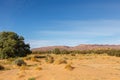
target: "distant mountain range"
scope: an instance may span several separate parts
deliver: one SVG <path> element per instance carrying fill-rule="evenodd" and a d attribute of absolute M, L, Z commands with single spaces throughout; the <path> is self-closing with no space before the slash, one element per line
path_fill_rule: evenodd
<path fill-rule="evenodd" d="M 61 50 L 67 50 L 71 51 L 76 50 L 88 50 L 101 49 L 120 49 L 120 45 L 105 45 L 91 44 L 83 44 L 76 46 L 72 47 L 68 46 L 51 46 L 45 47 L 35 48 L 31 50 L 34 51 L 45 51 L 54 50 L 55 48 L 59 48 Z"/>

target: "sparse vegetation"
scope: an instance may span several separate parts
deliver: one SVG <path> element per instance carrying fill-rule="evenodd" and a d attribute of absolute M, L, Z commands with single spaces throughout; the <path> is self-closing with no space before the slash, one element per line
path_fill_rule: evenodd
<path fill-rule="evenodd" d="M 48 51 L 44 51 L 43 54 L 45 53 L 48 54 L 53 53 L 56 54 L 71 54 L 71 56 L 75 56 L 77 54 L 94 54 L 92 53 L 97 54 L 106 54 L 112 56 L 120 57 L 120 50 L 118 49 L 100 49 L 86 50 L 74 50 L 70 51 L 66 50 L 60 50 L 59 48 L 55 48 L 52 52 L 49 51 L 49 53 L 47 53 Z M 38 54 L 39 52 L 40 51 L 37 52 Z M 34 53 L 35 55 L 35 52 Z M 40 52 L 40 53 L 41 53 L 42 52 Z"/>
<path fill-rule="evenodd" d="M 64 59 L 59 59 L 55 61 L 55 64 L 67 64 L 67 61 Z"/>
<path fill-rule="evenodd" d="M 31 58 L 31 62 L 32 61 L 38 62 L 38 61 L 33 55 Z"/>
<path fill-rule="evenodd" d="M 23 59 L 16 59 L 14 62 L 14 64 L 18 66 L 27 65 L 26 62 L 25 63 Z"/>
<path fill-rule="evenodd" d="M 28 67 L 24 65 L 22 65 L 21 67 L 20 65 L 20 70 L 24 70 L 23 71 L 28 69 Z"/>
<path fill-rule="evenodd" d="M 53 71 L 55 66 L 55 69 L 59 68 L 61 68 L 57 70 L 68 70 L 68 72 L 74 70 L 74 71 L 72 72 L 77 71 L 73 69 L 77 69 L 75 64 L 74 67 L 71 62 L 77 62 L 74 60 L 79 60 L 78 62 L 77 67 L 81 66 L 81 64 L 81 63 L 79 63 L 80 60 L 83 64 L 89 63 L 88 62 L 92 63 L 92 64 L 96 62 L 98 60 L 94 61 L 94 59 L 99 59 L 100 56 L 102 60 L 106 60 L 110 59 L 110 56 L 115 56 L 120 57 L 120 50 L 116 49 L 102 49 L 86 50 L 68 50 L 56 48 L 52 51 L 53 50 L 49 51 L 42 51 L 38 52 L 40 51 L 32 52 L 34 53 L 25 57 L 21 57 L 20 55 L 23 55 L 19 53 L 17 54 L 16 52 L 15 54 L 10 52 L 11 53 L 5 52 L 5 54 L 1 53 L 0 54 L 0 58 L 5 60 L 1 60 L 2 65 L 0 65 L 0 70 L 4 70 L 5 68 L 5 71 L 8 67 L 8 70 L 17 69 L 21 72 L 19 77 L 20 78 L 25 78 L 29 71 L 33 72 L 33 74 L 35 70 L 35 74 L 40 71 L 42 72 L 50 69 Z M 28 80 L 36 80 L 36 78 L 34 77 L 30 77 L 32 78 L 28 78 Z M 11 64 L 13 61 L 16 66 L 15 66 L 12 64 Z M 118 60 L 117 62 L 116 60 L 116 64 L 119 64 Z M 47 63 L 55 63 L 53 64 L 45 64 Z M 82 61 L 84 60 L 88 60 L 86 62 Z M 0 48 L 1 51 L 3 49 L 1 48 Z M 14 54 L 14 56 L 10 56 L 12 55 Z M 18 57 L 19 55 L 20 57 L 19 59 Z M 54 65 L 54 64 L 58 64 L 58 65 Z M 60 63 L 62 65 L 59 65 Z M 83 67 L 85 66 L 82 65 L 82 66 Z M 99 63 L 101 63 L 100 61 Z M 37 78 L 39 78 L 38 76 Z M 11 55 L 8 55 L 9 54 Z M 6 66 L 3 66 L 4 65 Z"/>
<path fill-rule="evenodd" d="M 74 67 L 70 65 L 72 64 L 67 64 L 65 67 L 65 69 L 72 71 L 74 68 Z"/>
<path fill-rule="evenodd" d="M 40 70 L 38 71 L 42 70 L 42 67 L 36 67 L 35 70 Z"/>
<path fill-rule="evenodd" d="M 54 61 L 54 57 L 53 57 L 49 55 L 47 55 L 45 59 L 47 63 L 53 63 Z"/>
<path fill-rule="evenodd" d="M 60 54 L 61 52 L 59 48 L 55 48 L 53 51 L 54 54 Z"/>
<path fill-rule="evenodd" d="M 45 79 L 45 80 L 48 78 L 45 78 L 47 73 L 47 77 L 51 79 L 51 78 L 54 74 L 56 76 L 61 75 L 61 76 L 65 75 L 66 80 L 69 76 L 70 79 L 70 77 L 68 74 L 74 74 L 74 77 L 79 79 L 82 77 L 80 76 L 80 78 L 77 77 L 80 75 L 89 75 L 94 76 L 94 73 L 91 74 L 91 71 L 95 71 L 96 74 L 102 76 L 100 75 L 106 74 L 106 71 L 104 74 L 104 70 L 109 67 L 108 66 L 114 70 L 116 70 L 117 71 L 112 74 L 113 75 L 114 73 L 119 74 L 119 68 L 119 58 L 110 56 L 106 54 L 96 54 L 92 53 L 88 54 L 78 54 L 78 51 L 76 55 L 76 53 L 68 54 L 59 54 L 61 55 L 55 54 L 34 54 L 28 55 L 29 59 L 27 60 L 26 61 L 25 57 L 21 58 L 13 58 L 6 60 L 0 60 L 0 62 L 5 69 L 4 71 L 0 71 L 2 75 L 4 75 L 3 73 L 7 74 L 7 71 L 13 75 L 7 75 L 12 79 L 14 75 L 16 77 L 15 80 L 19 80 L 20 79 L 22 80 L 27 78 L 27 80 L 36 80 Z M 3 64 L 7 61 L 11 61 L 10 62 L 15 60 L 16 62 L 23 63 L 23 59 L 25 59 L 25 63 L 27 63 L 27 65 L 19 64 L 16 66 L 15 66 L 12 64 Z M 33 61 L 32 60 L 31 62 L 31 57 L 33 57 L 42 62 L 41 63 L 40 65 L 39 62 Z M 103 70 L 103 74 L 99 74 L 99 69 L 101 69 L 102 72 Z M 1 75 L 0 79 L 3 80 L 8 78 L 1 78 L 2 76 Z M 107 69 L 107 73 L 113 73 L 111 72 L 113 71 L 108 71 Z M 46 56 L 46 58 L 41 58 L 41 56 Z M 12 74 L 12 71 L 16 71 L 16 73 Z M 49 63 L 54 63 L 52 64 L 46 64 L 46 62 Z M 84 76 L 85 79 L 88 80 L 88 78 L 86 79 L 87 76 Z M 6 70 L 6 68 L 10 68 L 10 70 Z M 107 63 L 110 65 L 103 65 Z M 60 78 L 61 80 L 64 79 L 64 78 Z M 89 71 L 86 73 L 87 69 Z M 77 74 L 74 73 L 79 73 L 79 75 L 78 74 Z M 90 78 L 90 80 L 94 80 L 92 79 Z M 102 67 L 104 67 L 105 68 L 100 68 Z M 37 56 L 37 57 L 34 56 L 38 55 Z M 96 71 L 94 70 L 95 68 L 96 70 Z M 69 73 L 67 74 L 66 76 L 66 73 Z M 108 78 L 107 76 L 106 80 Z M 116 64 L 118 65 L 113 65 Z M 115 79 L 118 80 L 120 79 Z M 22 62 L 21 60 L 22 58 Z M 118 75 L 117 77 L 119 77 Z M 58 65 L 55 65 L 56 64 Z"/>
<path fill-rule="evenodd" d="M 11 62 L 15 61 L 16 58 L 8 58 L 7 61 Z"/>
<path fill-rule="evenodd" d="M 59 53 L 64 54 L 69 54 L 70 52 L 70 51 L 63 49 L 65 50 L 63 50 Z"/>
<path fill-rule="evenodd" d="M 31 60 L 31 56 L 27 56 L 23 58 L 25 59 L 23 60 Z"/>
<path fill-rule="evenodd" d="M 34 77 L 30 77 L 32 78 L 28 78 L 28 80 L 36 80 L 36 78 Z"/>

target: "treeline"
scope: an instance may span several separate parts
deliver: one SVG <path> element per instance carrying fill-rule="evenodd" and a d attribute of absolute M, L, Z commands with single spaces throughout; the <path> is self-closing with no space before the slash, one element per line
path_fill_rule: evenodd
<path fill-rule="evenodd" d="M 36 54 L 52 54 L 50 53 L 57 54 L 107 54 L 111 56 L 115 56 L 120 57 L 120 50 L 114 49 L 107 49 L 93 50 L 75 50 L 71 51 L 65 50 L 61 50 L 57 48 L 53 49 L 55 50 L 45 51 L 34 51 L 31 53 Z"/>

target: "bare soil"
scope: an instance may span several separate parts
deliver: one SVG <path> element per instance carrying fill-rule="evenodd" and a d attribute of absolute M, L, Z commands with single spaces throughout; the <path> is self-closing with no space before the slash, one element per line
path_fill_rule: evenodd
<path fill-rule="evenodd" d="M 120 57 L 109 56 L 105 55 L 77 55 L 73 56 L 69 55 L 51 55 L 54 57 L 55 61 L 58 59 L 65 59 L 67 62 L 67 64 L 66 64 L 47 63 L 46 64 L 45 59 L 37 59 L 38 61 L 25 60 L 25 61 L 27 64 L 27 66 L 22 68 L 22 69 L 13 65 L 14 64 L 5 64 L 6 61 L 1 60 L 0 62 L 6 67 L 10 69 L 6 70 L 4 70 L 0 71 L 0 80 L 31 80 L 28 78 L 34 78 L 34 80 L 120 80 Z M 65 66 L 68 64 L 75 68 L 72 70 L 65 69 Z"/>

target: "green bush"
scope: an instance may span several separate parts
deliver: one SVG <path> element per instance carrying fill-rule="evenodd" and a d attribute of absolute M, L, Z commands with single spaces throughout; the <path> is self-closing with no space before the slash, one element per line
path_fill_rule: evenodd
<path fill-rule="evenodd" d="M 24 38 L 21 36 L 20 36 L 13 32 L 0 32 L 0 59 L 4 59 L 12 57 L 21 57 L 26 56 L 26 55 L 31 53 L 29 44 L 25 44 L 24 42 Z"/>
<path fill-rule="evenodd" d="M 36 80 L 36 78 L 32 77 L 33 78 L 28 78 L 28 80 Z"/>
<path fill-rule="evenodd" d="M 24 60 L 20 59 L 16 59 L 14 62 L 15 65 L 19 66 L 26 65 L 26 61 L 25 63 Z"/>
<path fill-rule="evenodd" d="M 60 48 L 55 48 L 53 51 L 54 54 L 60 54 L 62 52 L 58 49 Z"/>
<path fill-rule="evenodd" d="M 64 54 L 69 54 L 69 51 L 65 50 L 62 50 L 61 53 Z"/>

